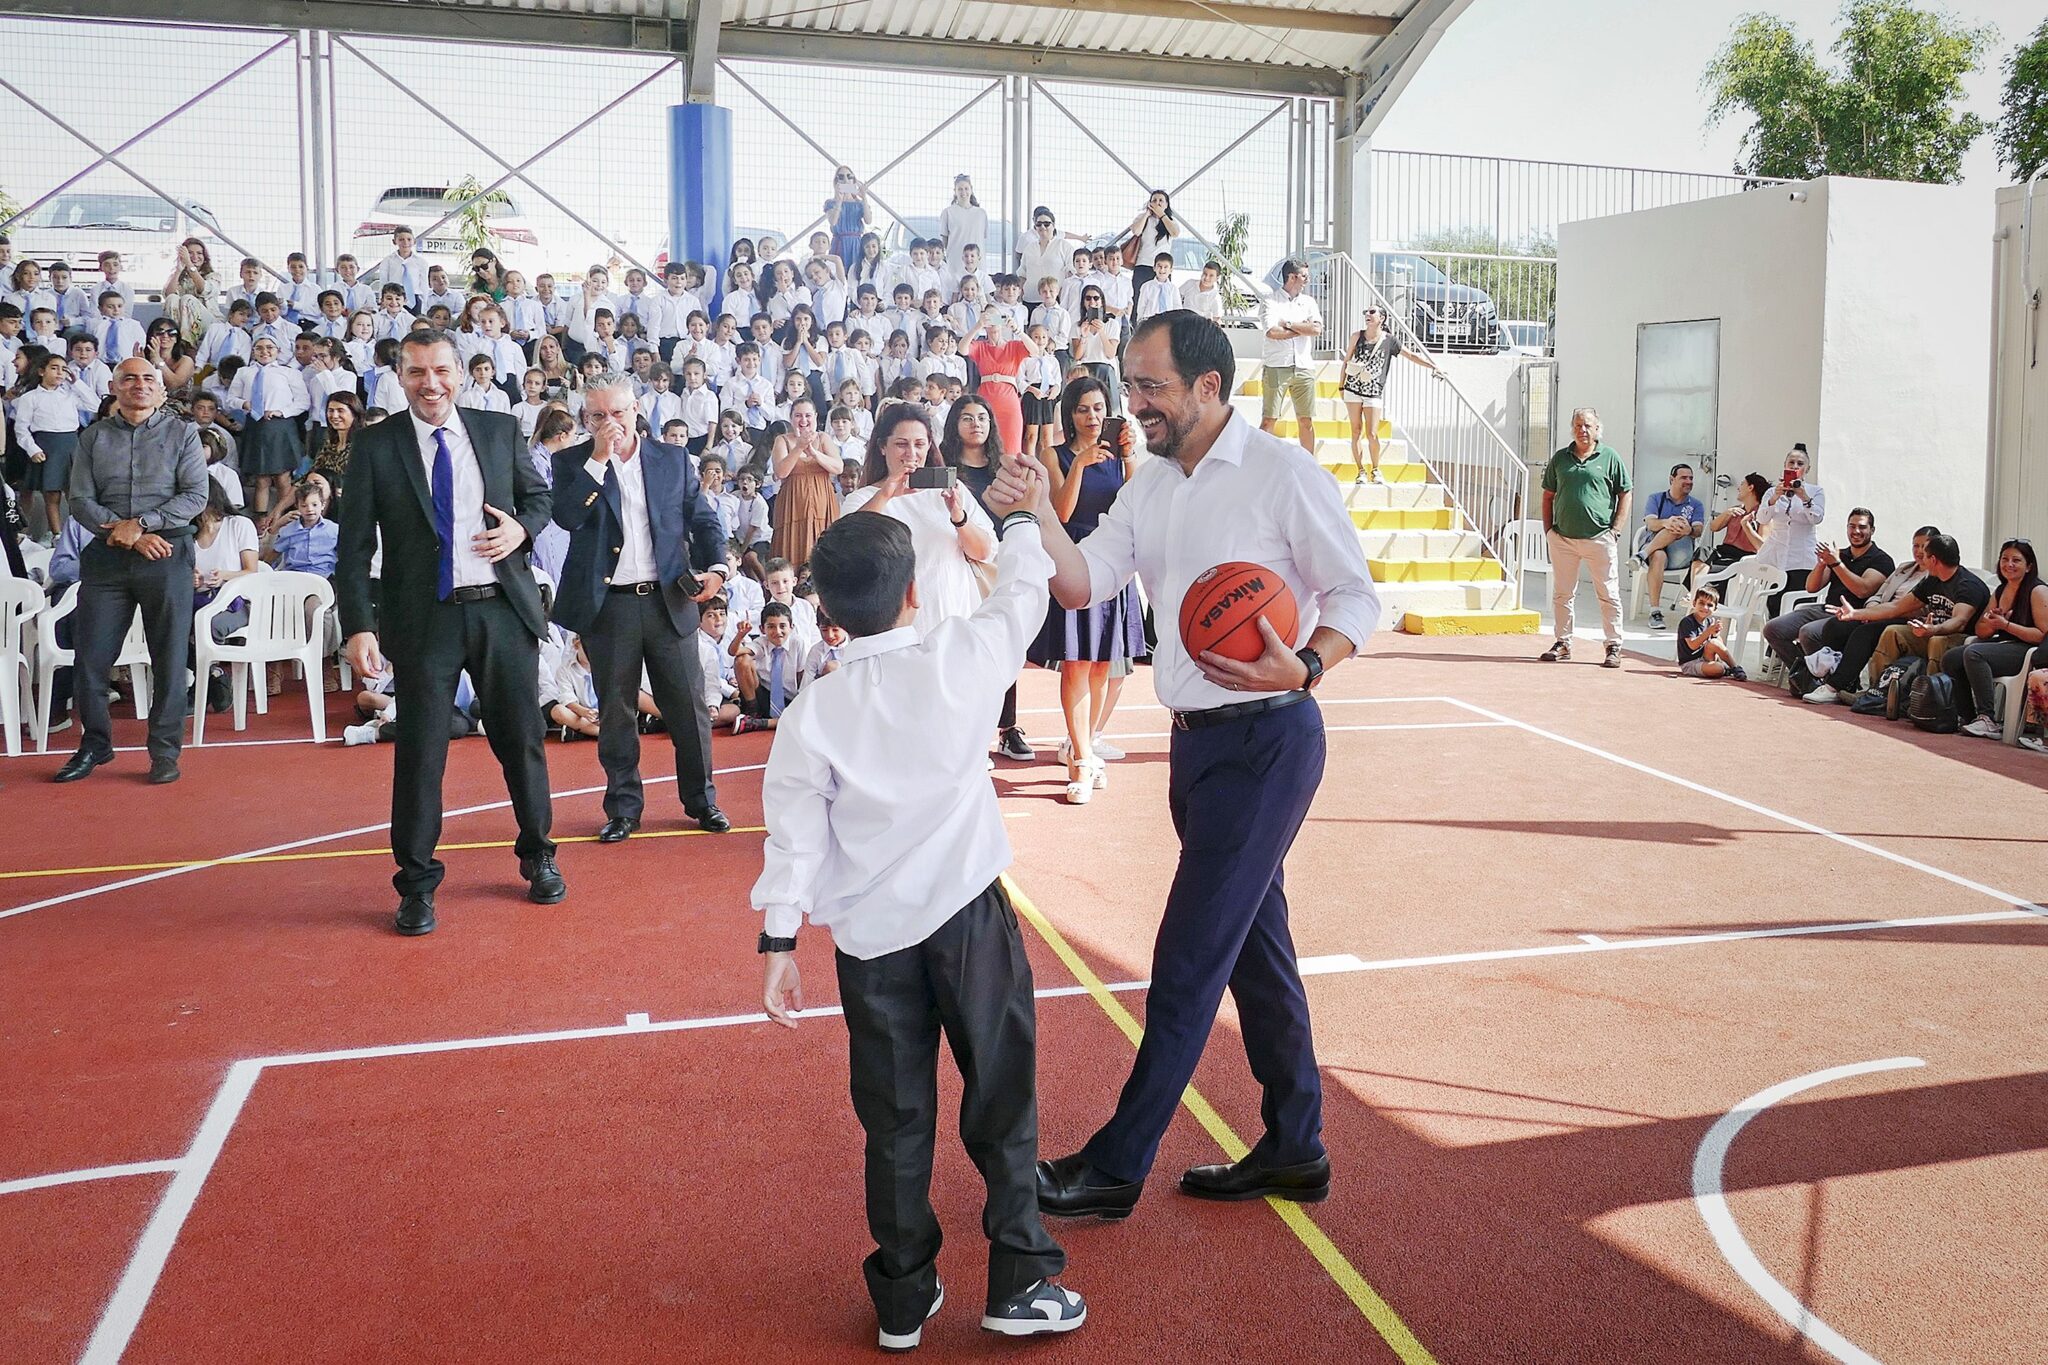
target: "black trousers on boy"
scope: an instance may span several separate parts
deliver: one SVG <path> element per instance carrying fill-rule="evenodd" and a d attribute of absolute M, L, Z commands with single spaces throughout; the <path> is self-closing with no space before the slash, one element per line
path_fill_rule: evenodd
<path fill-rule="evenodd" d="M 937 1068 L 942 1028 L 964 1081 L 959 1126 L 963 1144 L 988 1186 L 982 1226 L 990 1242 L 987 1300 L 992 1305 L 1065 1268 L 1065 1253 L 1047 1232 L 1038 1210 L 1035 1168 L 1038 1152 L 1033 978 L 1013 909 L 999 884 L 992 884 L 924 942 L 868 961 L 836 954 L 840 993 L 849 1034 L 852 1100 L 866 1134 L 865 1181 L 867 1218 L 877 1249 L 864 1260 L 864 1273 L 883 1330 L 905 1333 L 921 1323 L 933 1297 L 942 1233 L 928 1197 L 938 1114 Z"/>

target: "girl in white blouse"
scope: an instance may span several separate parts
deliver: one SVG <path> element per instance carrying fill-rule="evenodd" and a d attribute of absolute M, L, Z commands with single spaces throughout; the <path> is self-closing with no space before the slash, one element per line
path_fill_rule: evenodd
<path fill-rule="evenodd" d="M 956 274 L 962 269 L 962 250 L 970 241 L 985 248 L 989 218 L 974 194 L 971 177 L 963 172 L 954 178 L 953 197 L 940 215 L 941 235 L 945 250 L 946 265 Z"/>
<path fill-rule="evenodd" d="M 253 475 L 255 483 L 248 493 L 259 517 L 274 504 L 281 504 L 289 492 L 292 476 L 303 458 L 304 448 L 298 419 L 309 410 L 310 399 L 305 382 L 297 368 L 279 361 L 275 343 L 266 336 L 253 341 L 251 362 L 237 373 L 229 390 L 230 406 L 246 414 L 239 452 L 245 482 Z"/>
<path fill-rule="evenodd" d="M 24 384 L 33 379 L 33 385 L 23 388 L 11 403 L 15 435 L 30 462 L 27 489 L 43 492 L 48 520 L 52 532 L 63 525 L 62 510 L 79 429 L 78 403 L 71 387 L 67 363 L 62 355 L 50 354 L 37 365 L 33 375 L 24 374 Z"/>

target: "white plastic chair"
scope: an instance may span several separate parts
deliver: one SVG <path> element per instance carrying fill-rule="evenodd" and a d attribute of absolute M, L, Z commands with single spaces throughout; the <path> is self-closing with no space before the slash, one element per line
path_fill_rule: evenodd
<path fill-rule="evenodd" d="M 20 754 L 20 731 L 26 702 L 26 713 L 33 717 L 33 622 L 46 603 L 42 588 L 33 581 L 9 577 L 0 580 L 0 729 L 4 729 L 5 752 L 9 757 Z"/>
<path fill-rule="evenodd" d="M 1650 576 L 1650 567 L 1637 558 L 1637 551 L 1632 548 L 1628 555 L 1631 569 L 1627 620 L 1633 621 L 1641 615 L 1647 582 Z M 1663 610 L 1666 591 L 1675 586 L 1685 592 L 1692 570 L 1689 564 L 1674 569 L 1667 565 L 1662 582 L 1656 585 L 1653 610 Z M 1696 553 L 1704 554 L 1704 546 L 1696 542 Z"/>
<path fill-rule="evenodd" d="M 48 566 L 53 556 L 53 548 L 30 541 L 26 541 L 18 546 L 28 577 L 40 583 L 47 582 Z M 4 558 L 0 558 L 0 580 L 12 577 L 11 571 Z"/>
<path fill-rule="evenodd" d="M 1701 581 L 1702 585 L 1715 585 L 1723 600 L 1714 615 L 1727 623 L 1723 643 L 1738 665 L 1742 663 L 1752 629 L 1756 627 L 1770 597 L 1784 589 L 1787 574 L 1781 569 L 1756 565 L 1753 557 L 1707 574 Z"/>
<path fill-rule="evenodd" d="M 247 695 L 253 689 L 259 714 L 267 714 L 267 694 L 261 667 L 273 662 L 296 662 L 303 671 L 308 694 L 312 734 L 317 743 L 326 739 L 325 708 L 322 684 L 326 621 L 335 608 L 332 585 L 319 575 L 295 572 L 245 574 L 227 582 L 213 601 L 195 613 L 193 657 L 194 685 L 192 745 L 202 745 L 206 713 L 206 683 L 214 664 L 228 664 L 236 731 L 247 729 Z M 238 599 L 247 603 L 250 621 L 225 643 L 213 640 L 212 621 Z"/>
<path fill-rule="evenodd" d="M 2024 720 L 2027 683 L 2041 652 L 2040 646 L 2028 650 L 2023 657 L 2017 673 L 1997 677 L 1994 682 L 1994 713 L 1999 714 L 2002 725 L 2002 742 L 2009 746 L 2017 746 Z"/>
<path fill-rule="evenodd" d="M 56 625 L 74 613 L 78 604 L 79 584 L 69 584 L 56 602 L 44 607 L 35 620 L 37 752 L 47 752 L 52 717 L 50 713 L 55 674 L 60 667 L 75 665 L 75 651 L 57 644 Z M 151 661 L 141 613 L 138 607 L 111 671 L 128 668 L 137 719 L 147 719 L 151 692 Z"/>
<path fill-rule="evenodd" d="M 1760 644 L 1760 679 L 1775 686 L 1784 683 L 1785 665 L 1766 645 Z M 1788 591 L 1781 600 L 1778 615 L 1788 615 L 1808 605 L 1817 605 L 1825 600 L 1825 592 L 1808 592 L 1803 590 Z"/>
<path fill-rule="evenodd" d="M 1501 534 L 1503 560 L 1513 560 L 1518 549 L 1520 557 L 1520 572 L 1527 574 L 1539 574 L 1547 578 L 1553 573 L 1546 537 L 1540 519 L 1522 519 L 1506 524 Z"/>

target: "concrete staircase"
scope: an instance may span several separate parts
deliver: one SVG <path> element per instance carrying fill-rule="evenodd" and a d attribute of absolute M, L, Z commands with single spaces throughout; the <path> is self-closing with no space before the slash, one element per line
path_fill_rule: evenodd
<path fill-rule="evenodd" d="M 1408 634 L 1435 635 L 1530 634 L 1541 628 L 1537 612 L 1514 607 L 1514 591 L 1503 570 L 1424 464 L 1383 424 L 1381 484 L 1358 483 L 1359 468 L 1350 461 L 1349 419 L 1331 366 L 1319 384 L 1316 418 L 1317 460 L 1340 485 L 1390 624 Z M 1253 423 L 1259 421 L 1261 388 L 1256 367 L 1232 401 Z M 1293 441 L 1298 424 L 1290 415 L 1276 423 L 1276 434 Z"/>

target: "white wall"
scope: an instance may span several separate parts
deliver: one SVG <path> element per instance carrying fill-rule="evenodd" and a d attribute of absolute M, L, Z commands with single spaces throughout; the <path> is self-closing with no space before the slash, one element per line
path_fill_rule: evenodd
<path fill-rule="evenodd" d="M 1823 536 L 1839 539 L 1849 507 L 1867 505 L 1878 517 L 1880 542 L 1896 553 L 1914 526 L 1932 521 L 1958 536 L 1967 563 L 1981 558 L 1986 490 L 1991 205 L 1983 194 L 1961 188 L 1827 179 L 1563 226 L 1560 233 L 1557 343 L 1561 415 L 1582 404 L 1600 408 L 1608 442 L 1632 457 L 1637 325 L 1718 317 L 1721 321 L 1718 472 L 1738 479 L 1750 470 L 1773 476 L 1794 440 L 1808 443 L 1830 506 Z M 1635 466 L 1640 495 L 1663 485 L 1665 471 Z"/>
<path fill-rule="evenodd" d="M 2026 307 L 2027 288 L 2023 282 L 2022 190 L 2016 186 L 1998 192 L 1997 223 L 2009 233 L 1995 248 L 1992 288 L 1993 327 L 1997 336 L 1989 420 L 1990 475 L 1987 496 L 1989 508 L 1987 549 L 2014 535 L 2039 540 L 2048 534 L 2048 321 Z M 2048 193 L 2037 190 L 2032 236 L 2035 279 L 2048 278 Z M 2037 362 L 2029 366 L 2029 350 L 2038 346 Z"/>
<path fill-rule="evenodd" d="M 1794 440 L 1815 446 L 1819 422 L 1828 185 L 1805 185 L 1806 202 L 1792 202 L 1784 190 L 1757 192 L 1562 225 L 1559 246 L 1556 346 L 1561 441 L 1571 409 L 1589 405 L 1601 411 L 1606 441 L 1632 460 L 1634 449 L 1637 327 L 1641 324 L 1719 318 L 1722 326 L 1717 472 L 1737 479 L 1751 471 L 1774 474 Z M 1667 483 L 1667 469 L 1633 466 L 1640 500 Z"/>
<path fill-rule="evenodd" d="M 1983 193 L 1960 188 L 1862 180 L 1832 180 L 1830 191 L 1817 477 L 1829 495 L 1829 527 L 1839 527 L 1851 505 L 1867 506 L 1876 514 L 1881 543 L 1896 554 L 1916 525 L 1934 524 L 1958 538 L 1966 565 L 1983 565 L 1990 357 L 1993 202 Z"/>

